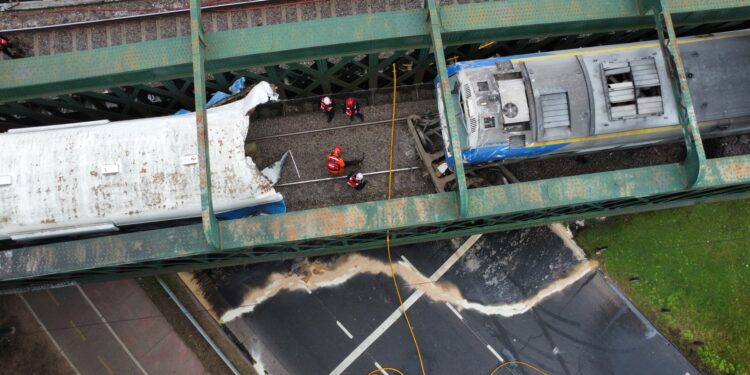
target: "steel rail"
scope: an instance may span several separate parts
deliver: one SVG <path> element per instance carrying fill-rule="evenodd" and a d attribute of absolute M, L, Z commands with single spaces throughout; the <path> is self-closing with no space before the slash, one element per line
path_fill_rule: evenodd
<path fill-rule="evenodd" d="M 301 181 L 279 184 L 275 185 L 275 187 L 281 187 L 312 183 L 343 179 L 347 178 L 347 176 L 336 176 L 338 177 L 333 177 L 316 179 Z M 412 166 L 414 167 L 409 167 L 394 169 L 393 172 L 399 172 L 415 170 L 422 168 L 419 166 Z M 363 173 L 363 175 L 368 176 L 375 175 L 384 174 L 389 172 L 389 170 L 385 170 L 373 172 Z"/>
<path fill-rule="evenodd" d="M 107 18 L 103 19 L 83 21 L 73 22 L 68 23 L 38 26 L 24 28 L 6 29 L 0 30 L 0 33 L 24 32 L 45 30 L 61 28 L 82 26 L 117 21 L 130 20 L 135 19 L 187 13 L 191 12 L 189 7 L 187 8 L 150 13 L 125 16 Z M 269 2 L 275 0 L 248 0 L 239 2 L 202 6 L 201 11 L 219 9 L 252 4 Z"/>
<path fill-rule="evenodd" d="M 293 136 L 321 132 L 338 130 L 366 126 L 387 123 L 391 123 L 391 120 L 383 120 L 379 121 L 376 121 L 357 124 L 331 127 L 322 129 L 316 129 L 304 131 L 273 135 L 265 136 L 246 140 L 249 142 L 255 141 Z M 407 116 L 403 118 L 397 118 L 396 121 L 399 122 L 407 120 Z"/>

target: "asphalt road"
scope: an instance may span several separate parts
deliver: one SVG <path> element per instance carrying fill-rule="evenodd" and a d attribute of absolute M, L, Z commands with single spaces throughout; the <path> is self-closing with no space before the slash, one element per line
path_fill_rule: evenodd
<path fill-rule="evenodd" d="M 444 241 L 394 248 L 394 256 L 401 285 L 406 306 L 420 344 L 426 369 L 429 374 L 488 374 L 500 362 L 520 359 L 553 374 L 694 374 L 699 373 L 624 297 L 593 264 L 581 260 L 549 229 L 543 227 L 485 235 L 472 246 L 460 247 L 467 239 Z M 405 323 L 400 313 L 387 266 L 385 249 L 358 254 L 320 259 L 310 262 L 284 262 L 225 270 L 217 284 L 222 297 L 232 306 L 239 307 L 223 312 L 229 327 L 263 368 L 272 374 L 364 374 L 379 367 L 395 367 L 409 374 L 420 373 L 417 357 Z M 506 373 L 533 373 L 512 366 Z"/>

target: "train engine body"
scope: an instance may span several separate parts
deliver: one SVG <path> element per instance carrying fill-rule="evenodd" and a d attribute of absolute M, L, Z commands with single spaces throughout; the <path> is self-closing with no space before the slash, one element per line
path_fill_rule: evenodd
<path fill-rule="evenodd" d="M 464 163 L 468 165 L 544 157 L 570 155 L 672 142 L 683 139 L 677 108 L 678 103 L 672 88 L 673 75 L 666 63 L 659 42 L 641 42 L 632 44 L 590 48 L 462 62 L 449 66 L 449 77 L 455 106 Z M 717 137 L 750 131 L 750 33 L 744 31 L 680 39 L 679 44 L 701 133 L 705 137 Z M 447 163 L 452 168 L 454 163 L 448 147 L 449 139 L 442 100 L 438 100 Z M 439 99 L 440 88 L 436 85 Z"/>

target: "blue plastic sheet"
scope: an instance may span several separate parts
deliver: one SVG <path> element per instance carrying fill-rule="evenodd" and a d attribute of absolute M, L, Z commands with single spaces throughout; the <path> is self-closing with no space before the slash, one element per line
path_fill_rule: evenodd
<path fill-rule="evenodd" d="M 285 200 L 281 200 L 281 201 L 269 203 L 257 206 L 243 208 L 222 213 L 216 214 L 217 220 L 230 220 L 243 218 L 251 216 L 256 216 L 262 214 L 277 214 L 286 212 Z"/>

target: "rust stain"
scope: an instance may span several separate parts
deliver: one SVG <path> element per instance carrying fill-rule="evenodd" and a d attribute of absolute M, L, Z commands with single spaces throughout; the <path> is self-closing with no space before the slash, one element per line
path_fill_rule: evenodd
<path fill-rule="evenodd" d="M 735 181 L 739 179 L 747 179 L 750 175 L 750 165 L 743 163 L 732 162 L 727 164 L 724 168 L 721 168 L 721 174 L 723 182 L 731 182 Z"/>
<path fill-rule="evenodd" d="M 541 189 L 539 186 L 523 186 L 520 190 L 521 197 L 524 202 L 538 203 L 542 203 L 543 201 Z"/>
<path fill-rule="evenodd" d="M 90 173 L 91 176 L 97 176 L 98 174 L 97 172 L 92 170 Z"/>
<path fill-rule="evenodd" d="M 583 197 L 587 194 L 586 184 L 579 180 L 572 180 L 566 187 L 565 194 L 567 199 L 570 200 Z"/>

